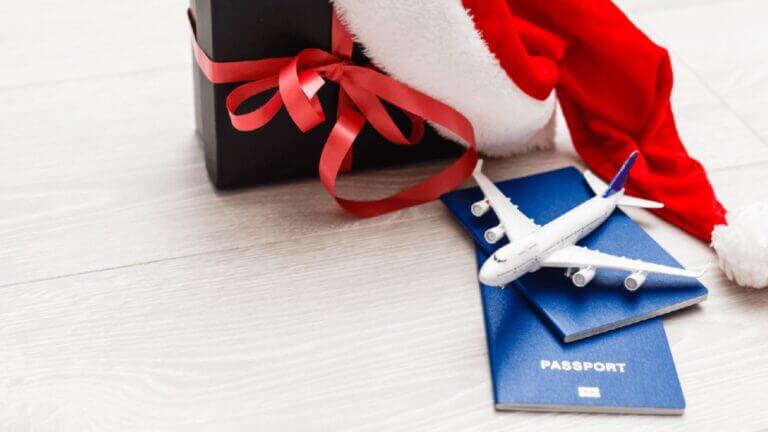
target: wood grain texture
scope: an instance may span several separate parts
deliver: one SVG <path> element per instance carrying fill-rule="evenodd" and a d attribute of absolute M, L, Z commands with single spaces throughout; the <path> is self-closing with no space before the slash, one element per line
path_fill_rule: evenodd
<path fill-rule="evenodd" d="M 712 293 L 703 305 L 668 316 L 665 325 L 689 406 L 682 418 L 566 414 L 498 413 L 494 412 L 473 251 L 469 240 L 438 202 L 363 221 L 341 213 L 313 179 L 221 194 L 208 184 L 193 127 L 189 51 L 183 0 L 136 3 L 84 0 L 76 4 L 36 0 L 0 5 L 0 180 L 0 345 L 0 431 L 16 431 L 489 430 L 761 430 L 768 422 L 761 398 L 768 393 L 767 292 L 738 289 L 713 270 L 703 278 Z M 652 37 L 670 47 L 677 78 L 672 100 L 680 131 L 691 152 L 710 169 L 712 181 L 727 206 L 768 199 L 768 139 L 763 108 L 768 101 L 765 56 L 768 46 L 758 17 L 768 13 L 764 2 L 702 0 L 646 1 L 624 0 L 619 3 Z M 557 150 L 487 164 L 488 174 L 497 180 L 580 163 L 572 149 L 561 119 Z M 702 266 L 714 258 L 707 246 L 639 209 L 630 214 L 686 266 Z M 438 168 L 438 163 L 345 176 L 341 190 L 349 196 L 382 195 Z M 723 42 L 710 49 L 712 42 L 741 37 L 741 44 Z"/>

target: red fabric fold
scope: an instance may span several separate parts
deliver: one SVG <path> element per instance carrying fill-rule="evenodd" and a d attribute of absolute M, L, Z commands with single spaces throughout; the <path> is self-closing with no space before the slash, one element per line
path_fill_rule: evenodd
<path fill-rule="evenodd" d="M 605 180 L 612 177 L 632 150 L 638 150 L 640 155 L 627 185 L 628 192 L 665 203 L 665 208 L 657 211 L 658 215 L 708 242 L 714 225 L 725 224 L 725 210 L 717 199 L 701 164 L 688 155 L 677 133 L 670 102 L 673 79 L 668 53 L 649 39 L 609 0 L 463 0 L 465 7 L 471 11 L 478 29 L 513 82 L 531 97 L 543 99 L 556 90 L 576 149 L 589 167 Z"/>

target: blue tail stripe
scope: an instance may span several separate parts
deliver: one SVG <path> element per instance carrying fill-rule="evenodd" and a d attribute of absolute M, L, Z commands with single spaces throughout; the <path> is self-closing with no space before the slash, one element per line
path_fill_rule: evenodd
<path fill-rule="evenodd" d="M 607 190 L 603 193 L 603 197 L 606 198 L 611 196 L 619 192 L 623 189 L 628 177 L 629 172 L 631 169 L 637 157 L 638 153 L 637 151 L 634 151 L 628 158 L 625 162 L 622 167 L 611 182 Z"/>

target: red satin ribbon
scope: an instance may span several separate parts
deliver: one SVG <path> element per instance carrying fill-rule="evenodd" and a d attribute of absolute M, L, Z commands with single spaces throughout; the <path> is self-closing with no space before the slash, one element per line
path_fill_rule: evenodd
<path fill-rule="evenodd" d="M 430 201 L 457 187 L 470 176 L 477 162 L 476 144 L 472 125 L 464 116 L 452 108 L 391 78 L 372 68 L 354 65 L 351 61 L 353 39 L 334 14 L 332 36 L 332 53 L 311 47 L 292 57 L 230 62 L 213 62 L 194 40 L 194 50 L 197 64 L 210 81 L 215 84 L 244 82 L 228 95 L 226 103 L 232 124 L 239 131 L 250 131 L 263 127 L 284 107 L 294 122 L 303 133 L 326 121 L 317 95 L 327 79 L 340 85 L 339 105 L 336 122 L 324 146 L 319 163 L 319 175 L 324 186 L 342 208 L 358 216 L 375 216 Z M 365 201 L 348 200 L 337 196 L 335 190 L 338 174 L 349 168 L 352 145 L 367 121 L 384 137 L 397 145 L 415 145 L 423 136 L 425 119 L 438 124 L 469 144 L 468 150 L 453 163 L 434 176 L 384 199 Z M 410 137 L 405 137 L 383 106 L 382 99 L 404 111 L 412 125 Z M 247 100 L 259 94 L 274 89 L 278 89 L 266 103 L 248 113 L 236 114 L 238 108 Z"/>

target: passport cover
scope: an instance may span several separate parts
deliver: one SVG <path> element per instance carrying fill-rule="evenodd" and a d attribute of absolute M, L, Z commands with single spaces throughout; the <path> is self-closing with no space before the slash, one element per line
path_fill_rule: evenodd
<path fill-rule="evenodd" d="M 571 342 L 674 311 L 704 301 L 709 293 L 697 279 L 653 274 L 649 275 L 645 284 L 636 292 L 627 292 L 623 286 L 623 280 L 630 272 L 600 269 L 594 279 L 584 288 L 575 287 L 562 269 L 545 268 L 517 279 L 520 290 L 551 324 L 564 341 Z M 527 177 L 500 182 L 496 185 L 529 217 L 542 226 L 594 196 L 579 170 L 569 167 Z M 577 244 L 606 253 L 638 259 L 660 264 L 680 267 L 679 263 L 657 243 L 636 223 L 618 208 L 608 220 Z M 507 244 L 506 238 L 495 245 L 488 244 L 482 236 L 485 230 L 498 224 L 498 219 L 492 210 L 478 219 L 470 213 L 470 205 L 484 197 L 478 187 L 447 193 L 441 199 L 472 236 L 477 244 L 489 255 L 497 248 Z"/>
<path fill-rule="evenodd" d="M 504 290 L 480 284 L 496 410 L 589 412 L 645 414 L 682 414 L 686 406 L 661 319 L 657 318 L 577 342 L 566 344 L 553 334 L 537 315 L 513 284 Z M 478 263 L 482 264 L 488 255 L 478 247 Z"/>

